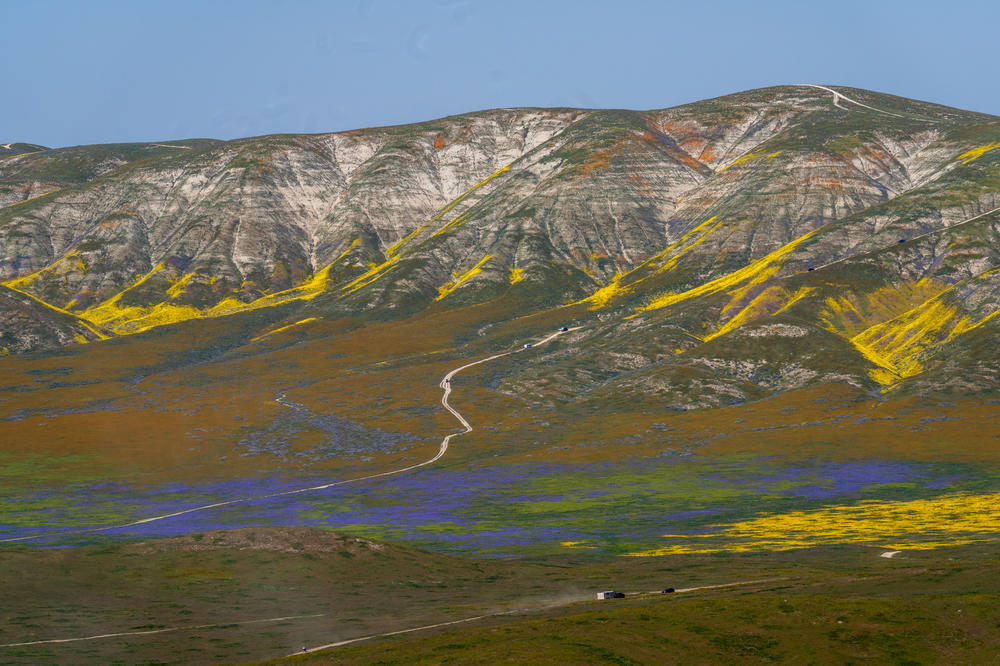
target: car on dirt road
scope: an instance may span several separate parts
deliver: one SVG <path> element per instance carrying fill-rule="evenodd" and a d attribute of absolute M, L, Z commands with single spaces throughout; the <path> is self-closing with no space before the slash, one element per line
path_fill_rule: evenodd
<path fill-rule="evenodd" d="M 625 594 L 621 592 L 613 591 L 603 591 L 597 593 L 597 598 L 600 600 L 616 598 L 624 598 Z"/>

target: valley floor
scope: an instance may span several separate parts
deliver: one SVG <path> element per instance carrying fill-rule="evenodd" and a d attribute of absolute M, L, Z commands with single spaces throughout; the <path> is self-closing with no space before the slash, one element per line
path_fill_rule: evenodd
<path fill-rule="evenodd" d="M 512 394 L 502 382 L 539 358 L 523 341 L 547 339 L 545 353 L 570 344 L 551 313 L 477 336 L 490 312 L 443 311 L 421 319 L 430 333 L 416 338 L 392 322 L 351 328 L 340 322 L 319 322 L 254 341 L 259 321 L 237 336 L 238 322 L 180 325 L 119 342 L 2 360 L 0 488 L 0 663 L 213 663 L 275 659 L 311 648 L 374 636 L 300 658 L 365 663 L 514 661 L 655 663 L 664 655 L 698 663 L 767 660 L 979 661 L 996 649 L 1000 469 L 996 403 L 990 396 L 885 398 L 840 385 L 816 387 L 713 410 L 673 411 L 608 398 L 598 405 Z M 652 591 L 668 587 L 691 591 L 595 602 L 598 590 Z"/>

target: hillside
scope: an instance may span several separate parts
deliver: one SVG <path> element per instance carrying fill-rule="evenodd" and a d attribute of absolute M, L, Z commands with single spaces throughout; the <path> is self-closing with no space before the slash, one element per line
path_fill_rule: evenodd
<path fill-rule="evenodd" d="M 998 308 L 996 242 L 1000 181 L 1000 118 L 860 90 L 788 85 L 647 112 L 523 109 L 486 111 L 414 125 L 319 135 L 281 135 L 221 142 L 199 140 L 67 148 L 0 157 L 0 189 L 18 197 L 0 210 L 0 272 L 4 286 L 76 316 L 90 328 L 121 336 L 193 318 L 210 318 L 291 303 L 299 310 L 289 319 L 402 318 L 424 310 L 502 301 L 520 315 L 577 302 L 573 317 L 596 322 L 576 342 L 597 364 L 587 377 L 562 367 L 573 357 L 548 359 L 573 393 L 594 389 L 594 371 L 620 391 L 654 394 L 677 408 L 713 406 L 833 380 L 868 390 L 897 387 L 916 377 L 966 393 L 994 389 L 997 379 L 985 369 L 960 380 L 945 359 L 973 333 L 993 339 Z M 66 344 L 66 336 L 28 336 L 6 318 L 3 332 L 14 351 Z M 530 371 L 517 378 L 518 387 L 538 386 Z"/>

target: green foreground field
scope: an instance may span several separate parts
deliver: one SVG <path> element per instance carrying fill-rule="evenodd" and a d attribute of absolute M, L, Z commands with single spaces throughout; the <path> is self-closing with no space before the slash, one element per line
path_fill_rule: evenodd
<path fill-rule="evenodd" d="M 1000 564 L 996 542 L 928 551 L 907 551 L 885 559 L 878 548 L 844 547 L 766 553 L 625 558 L 585 553 L 535 559 L 487 560 L 453 556 L 310 529 L 270 528 L 219 531 L 169 539 L 42 550 L 21 546 L 0 549 L 0 664 L 204 663 L 272 662 L 302 649 L 374 635 L 372 640 L 297 657 L 312 663 L 622 663 L 788 661 L 807 663 L 982 663 L 996 659 L 1000 645 Z M 650 592 L 670 586 L 679 592 L 596 602 L 596 591 Z M 480 616 L 481 620 L 386 638 L 378 635 Z M 58 642 L 112 633 L 124 635 Z"/>
<path fill-rule="evenodd" d="M 360 647 L 348 647 L 311 656 L 291 658 L 287 663 L 384 664 L 488 664 L 507 663 L 556 664 L 710 664 L 761 663 L 834 664 L 869 663 L 917 664 L 934 663 L 996 663 L 1000 643 L 995 631 L 999 616 L 996 595 L 924 596 L 907 598 L 847 598 L 821 594 L 772 591 L 706 599 L 645 599 L 625 602 L 620 606 L 539 619 L 530 619 Z"/>

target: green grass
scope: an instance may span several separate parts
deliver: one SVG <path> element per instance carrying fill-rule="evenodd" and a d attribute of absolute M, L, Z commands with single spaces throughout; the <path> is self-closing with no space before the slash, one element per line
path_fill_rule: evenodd
<path fill-rule="evenodd" d="M 419 634 L 338 650 L 331 656 L 346 663 L 434 662 L 446 655 L 457 663 L 479 663 L 487 659 L 553 663 L 615 658 L 640 663 L 662 663 L 662 655 L 699 653 L 707 663 L 743 658 L 793 660 L 829 653 L 831 660 L 892 657 L 886 650 L 922 662 L 941 660 L 938 646 L 947 645 L 959 661 L 975 662 L 984 649 L 995 649 L 1000 570 L 995 544 L 926 552 L 909 551 L 893 560 L 878 558 L 878 550 L 859 547 L 818 549 L 777 554 L 617 558 L 580 552 L 558 557 L 500 561 L 454 557 L 391 544 L 374 546 L 315 529 L 255 528 L 140 543 L 112 543 L 104 539 L 90 546 L 66 549 L 0 548 L 0 644 L 175 626 L 182 631 L 83 642 L 0 649 L 3 663 L 71 662 L 81 664 L 152 660 L 185 662 L 195 650 L 214 662 L 268 659 L 329 642 L 521 608 L 530 610 L 431 635 Z M 683 588 L 782 577 L 769 583 L 596 603 L 591 600 L 596 590 L 652 591 L 667 586 Z M 314 613 L 323 616 L 249 625 L 242 621 Z"/>
<path fill-rule="evenodd" d="M 853 134 L 835 138 L 827 142 L 826 146 L 828 150 L 843 155 L 849 155 L 857 148 L 861 147 L 866 142 L 866 138 L 858 134 Z"/>
<path fill-rule="evenodd" d="M 608 608 L 553 618 L 512 621 L 503 624 L 452 631 L 428 637 L 400 638 L 369 646 L 351 646 L 310 657 L 288 659 L 288 663 L 329 663 L 330 658 L 339 664 L 488 664 L 519 663 L 548 664 L 787 663 L 838 664 L 862 662 L 904 664 L 945 663 L 985 663 L 994 659 L 1000 640 L 994 628 L 1000 617 L 1000 596 L 986 595 L 920 598 L 848 599 L 819 594 L 788 597 L 768 594 L 720 599 L 656 599 L 619 602 Z"/>
<path fill-rule="evenodd" d="M 725 576 L 745 566 L 742 573 L 762 574 L 761 559 L 786 568 L 788 579 L 755 585 L 596 602 L 586 601 L 541 611 L 496 617 L 470 624 L 402 635 L 289 659 L 287 663 L 394 664 L 454 663 L 623 664 L 697 663 L 849 663 L 857 661 L 880 663 L 979 663 L 991 659 L 1000 644 L 1000 635 L 995 631 L 1000 615 L 996 583 L 979 586 L 976 579 L 997 563 L 989 564 L 989 550 L 949 552 L 954 559 L 916 554 L 907 562 L 877 559 L 861 562 L 857 551 L 797 553 L 793 561 L 776 557 L 746 559 L 720 556 L 713 563 L 716 573 Z M 682 580 L 692 560 L 665 558 L 650 563 L 662 580 Z M 583 578 L 584 568 L 577 566 L 568 575 Z"/>

